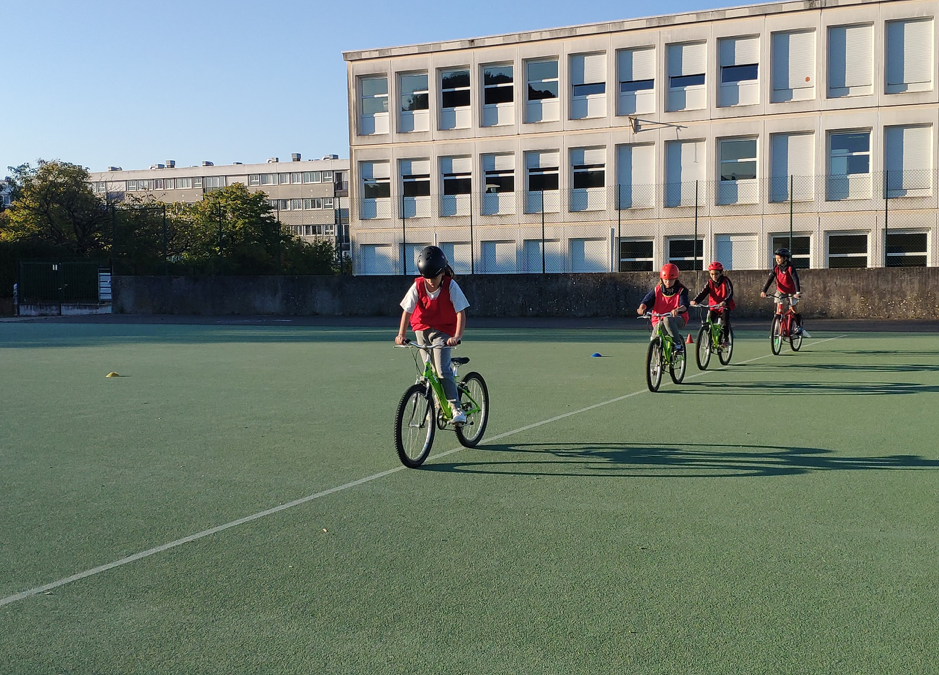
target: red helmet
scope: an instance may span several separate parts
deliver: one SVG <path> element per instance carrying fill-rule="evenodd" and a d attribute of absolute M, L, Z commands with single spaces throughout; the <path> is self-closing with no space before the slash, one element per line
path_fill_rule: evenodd
<path fill-rule="evenodd" d="M 708 271 L 723 271 L 723 265 L 719 261 L 715 261 L 710 263 L 708 267 Z"/>
<path fill-rule="evenodd" d="M 679 279 L 679 269 L 676 265 L 671 263 L 667 263 L 661 268 L 660 272 L 660 276 L 662 280 L 669 279 Z"/>

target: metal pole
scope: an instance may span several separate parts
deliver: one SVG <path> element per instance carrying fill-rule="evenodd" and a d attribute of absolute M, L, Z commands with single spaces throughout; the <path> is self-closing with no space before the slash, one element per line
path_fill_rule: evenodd
<path fill-rule="evenodd" d="M 696 179 L 695 184 L 695 204 L 694 227 L 693 252 L 693 268 L 696 272 L 698 270 L 697 263 L 697 243 L 698 235 L 697 237 L 698 229 L 698 182 Z"/>
<path fill-rule="evenodd" d="M 616 258 L 618 262 L 621 258 L 621 198 L 621 185 L 617 185 L 617 239 L 616 246 L 617 244 Z M 617 271 L 619 271 L 620 266 L 619 262 L 616 263 Z"/>
<path fill-rule="evenodd" d="M 473 205 L 472 193 L 470 196 L 470 206 L 469 219 L 471 246 L 471 274 L 475 274 L 474 263 L 474 255 L 473 244 L 474 240 L 473 225 L 473 212 L 472 203 Z"/>
<path fill-rule="evenodd" d="M 401 199 L 402 232 L 402 274 L 407 275 L 407 270 L 406 266 L 407 260 L 406 248 L 407 244 L 406 239 L 406 215 L 405 208 L 404 195 L 402 192 Z"/>
<path fill-rule="evenodd" d="M 793 213 L 794 191 L 794 176 L 790 175 L 790 187 L 789 191 L 790 199 L 790 211 L 789 215 L 790 217 L 789 239 L 788 248 L 792 254 L 793 240 Z"/>
<path fill-rule="evenodd" d="M 114 204 L 110 204 L 111 212 L 112 237 L 111 250 L 111 258 L 110 263 L 112 279 L 115 273 L 115 261 L 116 253 L 115 255 L 116 241 L 116 209 Z"/>
<path fill-rule="evenodd" d="M 167 232 L 166 209 L 165 203 L 162 206 L 163 244 L 164 270 L 164 276 L 168 276 L 168 251 Z"/>
<path fill-rule="evenodd" d="M 341 197 L 336 196 L 336 219 L 335 242 L 337 261 L 337 268 L 341 274 L 342 265 L 341 246 L 342 214 L 341 216 Z M 335 183 L 334 185 L 334 195 L 335 193 Z"/>
<path fill-rule="evenodd" d="M 885 170 L 883 183 L 885 208 L 884 206 L 884 233 L 883 244 L 884 248 L 883 261 L 884 267 L 888 267 L 888 249 L 887 245 L 888 233 L 888 206 L 889 202 L 888 181 L 888 171 Z"/>
<path fill-rule="evenodd" d="M 542 187 L 540 191 L 541 231 L 541 243 L 542 270 L 542 274 L 546 274 L 546 260 L 545 249 L 546 245 L 545 240 L 545 216 L 544 193 L 544 188 Z"/>

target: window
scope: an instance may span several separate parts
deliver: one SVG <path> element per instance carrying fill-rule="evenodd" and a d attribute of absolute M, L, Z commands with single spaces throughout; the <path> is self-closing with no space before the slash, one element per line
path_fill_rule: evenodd
<path fill-rule="evenodd" d="M 928 234 L 924 232 L 892 232 L 888 231 L 885 240 L 886 250 L 885 267 L 927 267 L 927 248 Z"/>
<path fill-rule="evenodd" d="M 560 109 L 558 99 L 558 63 L 556 59 L 527 62 L 527 100 L 526 123 L 535 123 L 549 121 L 556 121 L 560 119 L 559 115 Z"/>
<path fill-rule="evenodd" d="M 873 26 L 869 24 L 847 26 L 834 26 L 829 28 L 829 61 L 828 65 L 829 75 L 828 96 L 832 98 L 872 94 L 873 48 Z"/>
<path fill-rule="evenodd" d="M 757 173 L 757 140 L 753 138 L 733 138 L 719 140 L 720 156 L 720 182 L 718 192 L 718 204 L 754 203 L 758 202 L 758 187 L 756 181 Z"/>
<path fill-rule="evenodd" d="M 719 40 L 721 75 L 719 105 L 723 107 L 753 105 L 760 103 L 759 74 L 759 59 L 760 41 L 758 37 L 733 37 Z"/>
<path fill-rule="evenodd" d="M 151 183 L 151 188 L 154 190 L 164 190 L 164 179 L 153 179 Z"/>
<path fill-rule="evenodd" d="M 282 173 L 278 175 L 279 180 L 279 184 L 290 184 L 290 174 L 288 173 Z"/>
<path fill-rule="evenodd" d="M 889 126 L 884 129 L 886 183 L 888 198 L 908 196 L 925 196 L 930 193 L 932 180 L 932 127 L 928 125 L 918 126 Z"/>
<path fill-rule="evenodd" d="M 331 183 L 333 179 L 333 172 L 331 171 L 323 171 L 322 174 L 322 182 L 327 183 Z"/>
<path fill-rule="evenodd" d="M 290 210 L 290 200 L 286 199 L 277 200 L 278 204 L 278 209 L 284 211 Z"/>
<path fill-rule="evenodd" d="M 472 186 L 471 174 L 472 170 L 472 161 L 470 157 L 442 157 L 440 161 L 440 166 L 443 190 L 441 210 L 441 216 L 469 215 L 470 197 Z"/>
<path fill-rule="evenodd" d="M 326 209 L 333 209 L 334 207 L 334 199 L 331 197 L 326 197 L 328 198 L 323 198 L 323 208 Z"/>
<path fill-rule="evenodd" d="M 484 175 L 484 192 L 482 202 L 482 211 L 484 215 L 515 213 L 514 191 L 515 157 L 510 154 L 491 154 L 481 156 Z"/>
<path fill-rule="evenodd" d="M 311 208 L 315 210 L 323 209 L 323 202 L 322 198 L 312 198 Z"/>
<path fill-rule="evenodd" d="M 399 161 L 399 170 L 402 182 L 402 218 L 425 217 L 431 216 L 431 206 L 430 159 L 406 159 Z"/>
<path fill-rule="evenodd" d="M 674 111 L 702 109 L 706 107 L 705 75 L 706 71 L 706 42 L 678 44 L 668 45 L 667 53 L 669 84 L 668 104 L 667 110 Z"/>
<path fill-rule="evenodd" d="M 165 189 L 170 190 L 175 189 L 175 180 L 171 178 L 169 179 L 165 179 L 164 186 L 165 184 Z"/>
<path fill-rule="evenodd" d="M 791 259 L 793 266 L 799 269 L 808 269 L 810 266 L 810 236 L 792 236 L 791 243 L 788 234 L 773 235 L 771 248 L 768 262 L 772 265 L 774 262 L 773 252 L 781 248 L 788 248 L 792 255 Z"/>
<path fill-rule="evenodd" d="M 617 177 L 618 197 L 615 207 L 619 209 L 642 208 L 650 208 L 654 206 L 654 196 L 655 192 L 654 179 L 654 166 L 655 146 L 650 143 L 640 145 L 622 145 L 617 147 Z"/>
<path fill-rule="evenodd" d="M 176 178 L 176 189 L 190 189 L 192 186 L 192 178 Z"/>
<path fill-rule="evenodd" d="M 290 199 L 290 210 L 302 210 L 302 204 L 303 200 L 298 198 Z"/>
<path fill-rule="evenodd" d="M 360 273 L 366 275 L 382 275 L 401 274 L 400 264 L 396 267 L 394 260 L 393 247 L 389 244 L 361 244 L 358 248 L 358 259 L 360 267 Z"/>
<path fill-rule="evenodd" d="M 868 268 L 868 234 L 829 234 L 828 239 L 828 268 Z"/>
<path fill-rule="evenodd" d="M 361 98 L 360 103 L 360 135 L 384 134 L 388 132 L 388 94 L 387 79 L 384 75 L 379 77 L 368 77 L 360 79 Z"/>
<path fill-rule="evenodd" d="M 550 239 L 543 241 L 539 239 L 529 239 L 523 241 L 522 262 L 524 272 L 533 273 L 559 273 L 564 271 L 564 258 L 561 254 L 560 240 Z"/>
<path fill-rule="evenodd" d="M 295 172 L 291 174 L 291 183 L 294 184 L 300 184 L 302 181 L 302 174 L 298 172 Z"/>
<path fill-rule="evenodd" d="M 829 137 L 829 159 L 828 200 L 869 198 L 871 194 L 870 151 L 870 131 L 860 131 L 858 132 L 843 132 L 831 133 Z"/>
<path fill-rule="evenodd" d="M 206 189 L 219 189 L 225 186 L 225 177 L 221 176 L 212 176 L 210 177 L 205 177 L 204 181 L 204 185 Z"/>
<path fill-rule="evenodd" d="M 594 238 L 570 238 L 568 242 L 569 256 L 571 271 L 577 273 L 593 273 L 610 271 L 610 257 L 606 239 Z"/>
<path fill-rule="evenodd" d="M 771 202 L 783 202 L 790 200 L 790 187 L 792 187 L 792 200 L 797 201 L 811 201 L 814 197 L 814 134 L 808 133 L 771 135 L 771 182 L 769 198 Z"/>
<path fill-rule="evenodd" d="M 526 209 L 527 213 L 557 212 L 559 207 L 559 153 L 555 151 L 537 151 L 526 153 L 527 188 Z"/>
<path fill-rule="evenodd" d="M 815 99 L 815 30 L 801 31 L 773 33 L 771 45 L 772 49 L 772 102 L 783 102 Z"/>
<path fill-rule="evenodd" d="M 192 184 L 193 188 L 200 188 L 200 190 L 203 186 L 203 178 L 201 177 L 196 177 L 192 179 Z"/>
<path fill-rule="evenodd" d="M 248 186 L 260 186 L 260 178 L 259 174 L 252 174 L 248 176 Z"/>
<path fill-rule="evenodd" d="M 151 180 L 137 180 L 137 190 L 151 190 Z"/>
<path fill-rule="evenodd" d="M 667 141 L 666 146 L 666 170 L 665 207 L 693 206 L 697 203 L 703 203 L 705 171 L 705 164 L 704 141 Z"/>
<path fill-rule="evenodd" d="M 898 93 L 932 90 L 933 54 L 933 20 L 929 18 L 886 22 L 886 93 Z"/>
<path fill-rule="evenodd" d="M 137 181 L 133 180 L 129 180 L 128 182 L 127 180 L 127 190 L 128 192 L 133 191 L 137 191 Z"/>
<path fill-rule="evenodd" d="M 605 148 L 576 148 L 571 150 L 572 189 L 570 211 L 596 210 L 605 208 Z"/>
<path fill-rule="evenodd" d="M 668 247 L 668 262 L 676 265 L 679 269 L 684 271 L 691 270 L 703 270 L 703 239 L 681 238 L 670 238 L 667 243 Z"/>
<path fill-rule="evenodd" d="M 276 174 L 260 174 L 260 181 L 261 185 L 276 185 L 278 181 Z"/>
<path fill-rule="evenodd" d="M 388 162 L 361 162 L 360 169 L 362 179 L 363 199 L 360 216 L 364 219 L 391 218 L 390 199 L 390 168 Z"/>
<path fill-rule="evenodd" d="M 516 241 L 481 241 L 481 249 L 480 272 L 485 274 L 506 273 L 517 273 L 516 250 Z"/>
<path fill-rule="evenodd" d="M 303 183 L 321 183 L 321 172 L 317 171 L 313 171 L 311 172 L 304 172 L 302 177 L 303 179 Z"/>
<path fill-rule="evenodd" d="M 653 113 L 655 109 L 655 101 L 654 82 L 656 65 L 655 60 L 655 50 L 652 46 L 634 49 L 625 49 L 617 52 L 617 61 L 619 88 L 618 115 L 627 115 Z"/>
<path fill-rule="evenodd" d="M 601 117 L 606 115 L 605 91 L 606 81 L 606 53 L 597 53 L 593 54 L 574 54 L 570 58 L 571 99 L 571 119 L 579 119 Z"/>
<path fill-rule="evenodd" d="M 403 74 L 399 76 L 400 104 L 400 132 L 405 133 L 429 130 L 428 76 L 426 72 Z"/>
<path fill-rule="evenodd" d="M 441 129 L 466 128 L 470 127 L 470 71 L 465 69 L 441 71 Z"/>
<path fill-rule="evenodd" d="M 483 68 L 484 101 L 482 126 L 494 126 L 514 123 L 514 92 L 513 65 L 494 65 Z"/>
<path fill-rule="evenodd" d="M 313 208 L 312 203 L 313 200 L 310 198 L 304 198 L 302 201 L 302 209 L 305 210 L 310 210 Z"/>
<path fill-rule="evenodd" d="M 653 271 L 653 240 L 620 240 L 620 253 L 619 272 L 646 271 Z"/>

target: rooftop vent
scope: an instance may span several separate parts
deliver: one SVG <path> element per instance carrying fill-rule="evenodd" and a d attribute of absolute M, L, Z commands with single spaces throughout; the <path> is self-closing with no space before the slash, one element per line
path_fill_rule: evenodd
<path fill-rule="evenodd" d="M 210 161 L 203 161 L 201 165 L 205 167 L 210 166 L 214 166 L 214 163 Z"/>
<path fill-rule="evenodd" d="M 233 165 L 241 165 L 242 163 L 243 162 L 239 162 L 235 161 L 237 162 L 233 162 Z"/>
<path fill-rule="evenodd" d="M 109 166 L 107 170 L 110 172 L 122 171 L 122 168 L 118 166 Z"/>
<path fill-rule="evenodd" d="M 291 153 L 291 158 L 293 162 L 297 162 L 301 161 L 301 154 L 299 153 Z"/>
<path fill-rule="evenodd" d="M 279 158 L 275 157 L 272 157 L 267 160 L 267 163 L 279 163 Z"/>
<path fill-rule="evenodd" d="M 176 163 L 175 160 L 166 160 L 166 167 L 171 168 L 175 168 Z"/>
<path fill-rule="evenodd" d="M 336 154 L 327 154 L 322 157 L 323 160 L 334 160 L 339 159 L 339 156 Z"/>
<path fill-rule="evenodd" d="M 150 169 L 152 170 L 157 169 L 164 169 L 165 165 L 161 163 L 158 164 L 150 165 Z"/>

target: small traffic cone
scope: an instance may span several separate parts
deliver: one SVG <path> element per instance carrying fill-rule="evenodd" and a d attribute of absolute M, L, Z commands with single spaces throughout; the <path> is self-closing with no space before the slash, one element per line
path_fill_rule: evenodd
<path fill-rule="evenodd" d="M 687 336 L 686 343 L 689 344 L 694 344 L 694 342 L 691 334 L 689 333 Z"/>

